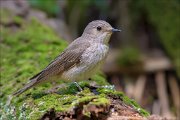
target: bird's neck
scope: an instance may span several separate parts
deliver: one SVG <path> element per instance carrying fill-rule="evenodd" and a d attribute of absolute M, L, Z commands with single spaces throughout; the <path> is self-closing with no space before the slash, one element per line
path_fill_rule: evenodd
<path fill-rule="evenodd" d="M 111 35 L 112 34 L 103 34 L 100 36 L 96 36 L 89 34 L 85 34 L 85 33 L 80 37 L 83 37 L 86 41 L 88 38 L 89 41 L 95 43 L 99 43 L 103 44 L 108 45 Z"/>
<path fill-rule="evenodd" d="M 96 37 L 92 35 L 87 33 L 83 33 L 81 37 L 88 39 L 88 38 L 93 39 Z"/>

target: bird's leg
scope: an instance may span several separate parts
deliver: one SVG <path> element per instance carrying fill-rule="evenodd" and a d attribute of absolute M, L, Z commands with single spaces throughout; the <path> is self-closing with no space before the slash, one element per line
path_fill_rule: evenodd
<path fill-rule="evenodd" d="M 82 91 L 83 90 L 77 82 L 75 82 L 73 83 L 77 86 L 75 87 L 78 87 L 79 91 Z"/>

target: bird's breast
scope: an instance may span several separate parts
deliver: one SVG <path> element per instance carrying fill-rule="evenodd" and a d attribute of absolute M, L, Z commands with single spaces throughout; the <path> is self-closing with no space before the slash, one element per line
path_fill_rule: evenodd
<path fill-rule="evenodd" d="M 87 79 L 97 72 L 97 71 L 101 66 L 105 60 L 106 57 L 109 49 L 110 48 L 106 45 L 98 43 L 92 43 L 83 53 L 81 57 L 80 63 L 67 71 L 62 75 L 67 79 L 74 80 L 83 80 Z"/>
<path fill-rule="evenodd" d="M 82 55 L 82 57 L 81 62 L 90 66 L 98 63 L 99 62 L 103 61 L 105 58 L 108 52 L 109 47 L 107 45 L 99 43 L 92 43 L 90 47 L 85 51 L 84 52 Z"/>

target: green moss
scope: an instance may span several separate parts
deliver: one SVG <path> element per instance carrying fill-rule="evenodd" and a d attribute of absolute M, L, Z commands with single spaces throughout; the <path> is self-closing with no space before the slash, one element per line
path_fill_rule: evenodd
<path fill-rule="evenodd" d="M 56 112 L 66 112 L 71 111 L 74 107 L 79 105 L 80 104 L 84 104 L 83 107 L 87 107 L 90 105 L 101 105 L 105 106 L 109 104 L 110 103 L 108 99 L 106 97 L 102 96 L 95 95 L 88 89 L 84 89 L 83 91 L 77 94 L 72 95 L 66 94 L 68 95 L 52 94 L 44 94 L 43 96 L 36 98 L 31 97 L 34 95 L 28 97 L 28 98 L 23 99 L 23 101 L 15 101 L 20 103 L 15 107 L 18 108 L 16 112 L 17 112 L 17 116 L 21 117 L 23 113 L 26 117 L 26 119 L 39 119 L 42 115 L 48 111 L 53 108 Z M 87 114 L 86 112 L 85 114 Z"/>
<path fill-rule="evenodd" d="M 10 106 L 5 105 L 8 96 L 23 86 L 33 74 L 35 74 L 41 70 L 67 46 L 66 42 L 58 37 L 52 29 L 33 18 L 29 20 L 25 20 L 17 16 L 13 16 L 9 10 L 1 9 L 0 13 L 2 18 L 0 20 L 2 24 L 0 27 L 0 34 L 1 38 L 0 51 L 1 58 L 0 67 L 1 72 L 0 76 L 1 88 L 0 97 L 1 105 L 0 107 L 2 110 L 0 117 L 5 119 L 5 117 L 10 118 L 10 116 L 9 111 L 13 110 L 11 106 L 16 106 L 16 109 L 21 109 L 18 107 L 23 105 L 23 101 L 26 101 L 27 97 L 21 96 L 14 98 Z M 38 92 L 40 97 L 40 91 L 49 87 L 53 85 L 48 83 L 38 87 L 34 90 L 29 90 L 27 93 L 33 92 L 33 95 Z M 12 28 L 4 25 L 11 23 L 12 22 L 20 25 L 16 29 L 12 29 Z M 22 112 L 17 112 L 20 119 L 24 116 L 24 112 L 20 111 Z"/>
<path fill-rule="evenodd" d="M 79 91 L 76 85 L 77 84 L 72 83 L 68 83 L 67 85 L 66 83 L 66 87 L 58 89 L 58 93 L 61 94 L 75 94 Z M 82 87 L 82 85 L 80 85 L 83 89 L 85 86 Z M 87 82 L 83 82 L 83 84 L 85 83 Z"/>
<path fill-rule="evenodd" d="M 134 109 L 138 111 L 141 115 L 146 117 L 149 116 L 149 113 L 145 110 L 140 107 L 135 101 L 131 99 L 126 96 L 121 92 L 110 89 L 107 89 L 107 87 L 105 88 L 99 88 L 98 91 L 99 92 L 102 94 L 106 94 L 107 95 L 119 97 L 123 102 L 134 107 Z"/>
<path fill-rule="evenodd" d="M 104 105 L 105 106 L 110 104 L 110 101 L 108 99 L 101 96 L 102 97 L 97 97 L 99 98 L 92 100 L 94 101 L 89 103 L 92 105 L 98 105 L 96 106 Z"/>
<path fill-rule="evenodd" d="M 49 94 L 47 95 L 46 95 L 38 99 L 35 99 L 34 101 L 37 106 L 37 109 L 38 107 L 40 111 L 45 111 L 43 112 L 50 110 L 52 108 L 53 108 L 57 111 L 67 111 L 70 106 L 70 104 L 68 103 L 70 103 L 76 99 L 77 99 L 76 96 L 65 95 L 53 94 Z"/>
<path fill-rule="evenodd" d="M 16 118 L 16 116 L 12 113 L 14 113 L 14 109 L 15 107 L 14 106 L 10 106 L 5 104 L 1 102 L 0 105 L 1 110 L 0 115 L 0 119 L 3 120 L 15 120 Z"/>

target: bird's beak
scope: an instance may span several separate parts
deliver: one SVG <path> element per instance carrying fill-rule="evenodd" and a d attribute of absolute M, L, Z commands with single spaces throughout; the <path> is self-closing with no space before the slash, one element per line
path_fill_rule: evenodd
<path fill-rule="evenodd" d="M 121 32 L 122 30 L 117 29 L 113 28 L 112 29 L 111 31 L 114 32 Z"/>

